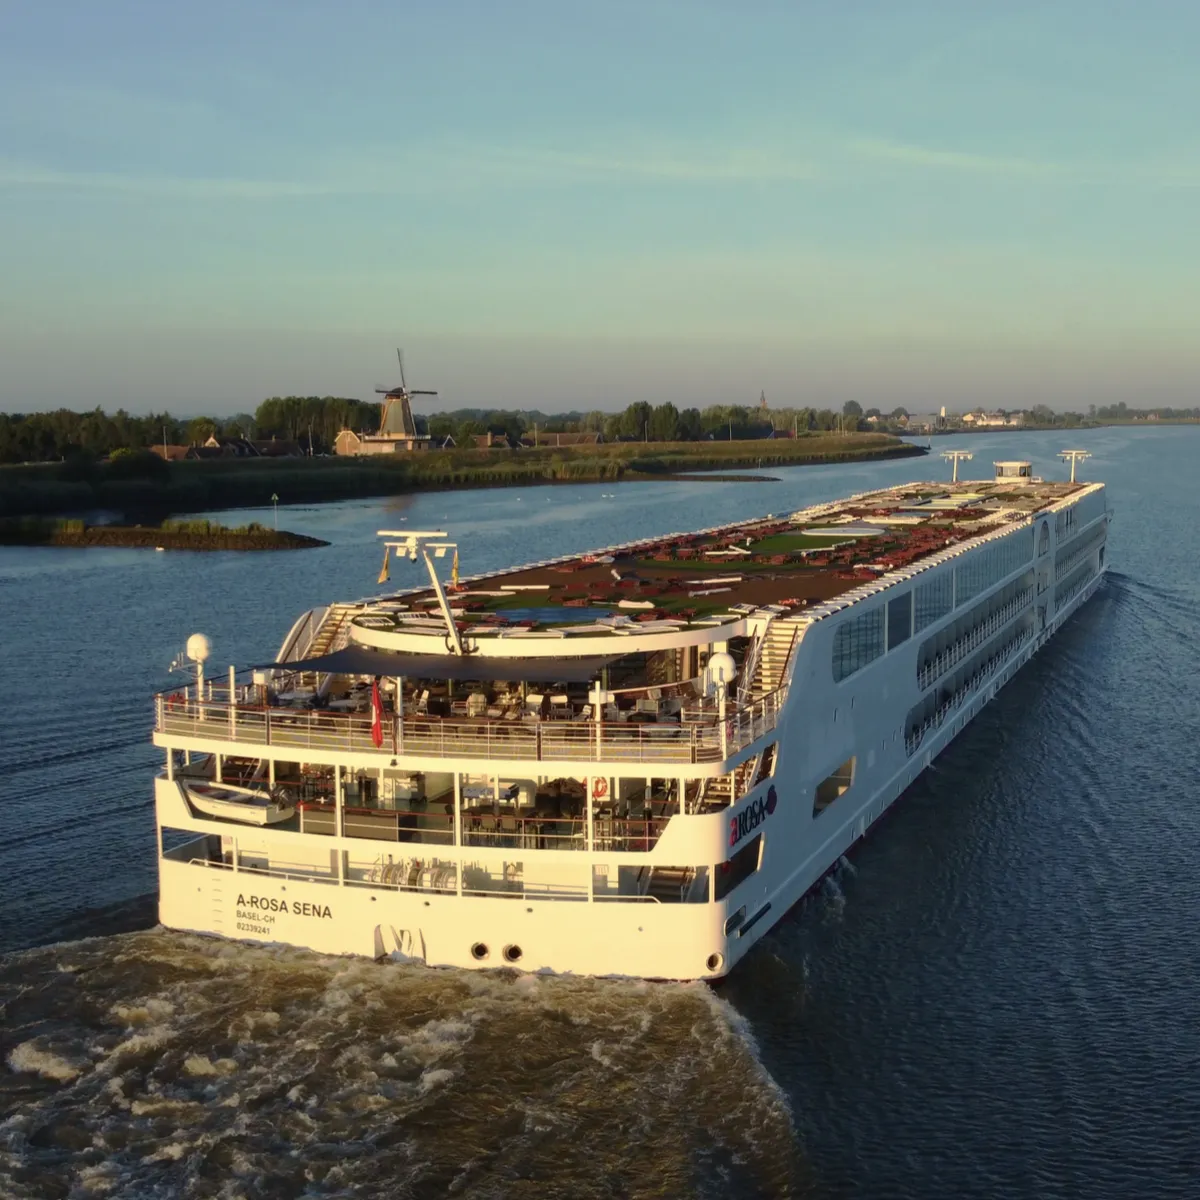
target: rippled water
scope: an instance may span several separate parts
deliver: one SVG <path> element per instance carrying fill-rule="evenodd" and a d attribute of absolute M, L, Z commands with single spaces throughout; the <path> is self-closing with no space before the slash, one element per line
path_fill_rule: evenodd
<path fill-rule="evenodd" d="M 465 573 L 629 538 L 795 507 L 867 487 L 944 473 L 940 461 L 778 471 L 781 483 L 590 485 L 451 494 L 280 511 L 284 526 L 331 540 L 328 549 L 269 556 L 0 549 L 0 672 L 6 709 L 0 721 L 0 950 L 0 1196 L 940 1196 L 1196 1196 L 1200 1177 L 1200 1007 L 1192 971 L 1200 950 L 1200 774 L 1199 721 L 1200 510 L 1187 491 L 1200 457 L 1200 429 L 1073 433 L 1114 506 L 1108 585 L 967 730 L 814 897 L 776 929 L 721 989 L 435 971 L 240 946 L 141 928 L 153 923 L 154 876 L 149 695 L 188 632 L 208 632 L 218 663 L 264 658 L 303 607 L 376 589 L 375 529 L 401 522 L 453 531 Z M 1043 474 L 1059 473 L 1056 435 L 980 436 L 977 461 L 1027 456 Z"/>

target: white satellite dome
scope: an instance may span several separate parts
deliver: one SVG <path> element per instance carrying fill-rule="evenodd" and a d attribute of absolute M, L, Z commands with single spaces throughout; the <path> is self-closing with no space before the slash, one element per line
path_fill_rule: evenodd
<path fill-rule="evenodd" d="M 731 655 L 725 652 L 718 652 L 711 655 L 707 660 L 706 671 L 714 682 L 727 684 L 736 677 L 737 669 L 735 661 Z"/>
<path fill-rule="evenodd" d="M 211 643 L 209 638 L 201 633 L 195 633 L 188 638 L 186 645 L 186 653 L 188 658 L 196 662 L 203 662 L 208 658 L 211 652 Z"/>

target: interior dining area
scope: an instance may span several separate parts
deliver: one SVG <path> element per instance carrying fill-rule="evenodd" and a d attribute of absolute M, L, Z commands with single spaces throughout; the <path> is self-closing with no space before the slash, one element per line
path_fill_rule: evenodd
<path fill-rule="evenodd" d="M 655 845 L 673 815 L 701 811 L 706 799 L 722 795 L 718 781 L 668 777 L 623 778 L 546 776 L 513 777 L 496 773 L 414 771 L 398 765 L 363 768 L 338 767 L 324 763 L 207 755 L 175 768 L 180 781 L 220 778 L 226 783 L 263 790 L 286 801 L 295 814 L 273 828 L 330 836 L 340 833 L 345 837 L 397 842 L 520 849 L 646 851 Z"/>

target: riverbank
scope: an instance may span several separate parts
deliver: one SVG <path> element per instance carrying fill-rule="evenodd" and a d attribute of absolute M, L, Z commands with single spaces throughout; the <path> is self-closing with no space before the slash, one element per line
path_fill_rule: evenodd
<path fill-rule="evenodd" d="M 206 520 L 183 522 L 165 522 L 162 526 L 90 525 L 79 519 L 20 518 L 16 519 L 0 519 L 0 545 L 42 546 L 79 548 L 112 547 L 197 551 L 244 551 L 289 550 L 325 546 L 329 544 L 323 540 L 255 524 L 232 529 Z"/>
<path fill-rule="evenodd" d="M 449 450 L 354 458 L 221 459 L 165 463 L 151 454 L 137 455 L 137 462 L 36 464 L 0 468 L 0 516 L 58 515 L 106 509 L 131 515 L 161 517 L 176 513 L 265 506 L 272 503 L 310 503 L 426 491 L 571 482 L 629 482 L 710 471 L 852 462 L 920 455 L 926 451 L 885 434 L 828 435 L 813 434 L 797 438 L 754 441 L 609 445 L 515 450 Z"/>

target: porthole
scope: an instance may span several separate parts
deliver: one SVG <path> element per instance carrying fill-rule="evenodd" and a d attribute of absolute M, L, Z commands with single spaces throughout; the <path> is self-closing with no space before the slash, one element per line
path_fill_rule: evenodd
<path fill-rule="evenodd" d="M 490 951 L 486 943 L 478 942 L 472 945 L 471 950 L 472 957 L 478 961 L 488 959 Z"/>
<path fill-rule="evenodd" d="M 723 965 L 723 956 L 717 952 L 709 955 L 706 961 L 706 966 L 708 971 L 714 973 L 719 971 Z"/>
<path fill-rule="evenodd" d="M 503 947 L 503 956 L 506 961 L 510 963 L 517 963 L 521 958 L 523 953 L 520 946 L 514 944 Z"/>

